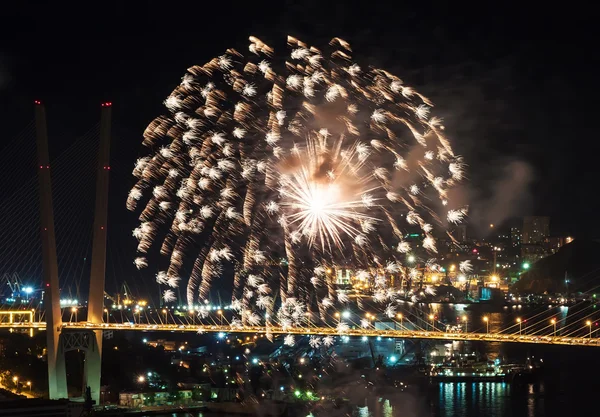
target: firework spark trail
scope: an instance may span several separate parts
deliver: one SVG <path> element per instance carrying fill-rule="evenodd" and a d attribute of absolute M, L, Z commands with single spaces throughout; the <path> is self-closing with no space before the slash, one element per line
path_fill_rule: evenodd
<path fill-rule="evenodd" d="M 460 223 L 466 216 L 466 208 L 452 206 L 447 191 L 464 177 L 464 162 L 453 152 L 440 119 L 430 115 L 432 103 L 391 73 L 352 62 L 350 46 L 338 37 L 331 41 L 329 54 L 289 36 L 290 55 L 281 59 L 270 46 L 251 36 L 248 59 L 232 48 L 205 64 L 190 67 L 179 85 L 164 102 L 169 114 L 157 117 L 144 132 L 143 145 L 150 149 L 150 155 L 137 160 L 133 173 L 138 179 L 127 200 L 128 210 L 140 208 L 140 226 L 133 231 L 139 242 L 135 263 L 138 268 L 148 267 L 147 252 L 155 245 L 160 245 L 160 252 L 170 263 L 156 278 L 165 287 L 165 298 L 172 302 L 180 277 L 188 275 L 186 297 L 189 305 L 208 300 L 213 283 L 233 274 L 233 304 L 243 313 L 237 323 L 258 322 L 257 307 L 272 313 L 277 290 L 281 307 L 277 314 L 281 325 L 298 326 L 314 301 L 322 321 L 335 302 L 346 303 L 345 297 L 336 295 L 335 272 L 342 265 L 351 265 L 365 281 L 378 280 L 375 302 L 395 302 L 384 276 L 391 273 L 406 277 L 410 269 L 403 265 L 407 252 L 420 248 L 431 253 L 438 252 L 432 227 Z M 424 237 L 420 245 L 404 241 L 405 234 L 418 229 Z"/>

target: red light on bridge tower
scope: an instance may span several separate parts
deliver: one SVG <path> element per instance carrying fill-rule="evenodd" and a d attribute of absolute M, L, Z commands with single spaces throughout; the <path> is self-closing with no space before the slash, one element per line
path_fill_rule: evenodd
<path fill-rule="evenodd" d="M 40 100 L 34 100 L 34 104 L 36 105 L 40 105 L 42 104 Z"/>
<path fill-rule="evenodd" d="M 101 102 L 101 107 L 110 107 L 112 106 L 112 102 L 103 102 L 102 104 Z"/>

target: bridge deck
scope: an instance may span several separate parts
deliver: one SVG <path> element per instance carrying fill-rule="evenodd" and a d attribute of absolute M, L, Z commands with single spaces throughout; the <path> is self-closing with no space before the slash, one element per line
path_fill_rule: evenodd
<path fill-rule="evenodd" d="M 62 330 L 83 330 L 142 331 L 170 331 L 203 333 L 208 332 L 276 334 L 308 335 L 325 336 L 376 337 L 416 339 L 429 339 L 444 340 L 500 342 L 544 344 L 580 346 L 593 346 L 600 347 L 600 338 L 551 336 L 497 333 L 448 333 L 440 331 L 428 331 L 365 329 L 361 328 L 351 329 L 342 333 L 338 332 L 336 328 L 313 327 L 305 328 L 297 327 L 283 328 L 279 326 L 254 326 L 234 327 L 227 325 L 195 325 L 173 324 L 138 324 L 104 323 L 100 324 L 83 322 L 70 323 L 63 323 Z M 1 328 L 46 330 L 46 322 L 25 322 L 23 323 L 0 323 Z"/>

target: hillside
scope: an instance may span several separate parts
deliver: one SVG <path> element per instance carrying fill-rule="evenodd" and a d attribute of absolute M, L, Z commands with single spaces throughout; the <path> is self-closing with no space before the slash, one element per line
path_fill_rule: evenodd
<path fill-rule="evenodd" d="M 568 289 L 570 293 L 583 292 L 600 286 L 600 243 L 590 240 L 576 239 L 571 243 L 564 246 L 556 253 L 533 264 L 528 272 L 522 274 L 521 279 L 512 287 L 513 291 L 519 292 L 542 293 L 557 293 L 566 291 L 565 274 L 567 274 L 569 280 Z"/>

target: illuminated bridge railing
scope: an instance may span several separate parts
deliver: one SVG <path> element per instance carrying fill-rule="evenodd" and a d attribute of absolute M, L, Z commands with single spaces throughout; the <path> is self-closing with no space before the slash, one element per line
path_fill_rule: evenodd
<path fill-rule="evenodd" d="M 429 339 L 455 341 L 474 341 L 520 343 L 579 346 L 595 346 L 600 347 L 600 338 L 584 337 L 570 337 L 516 334 L 493 333 L 448 333 L 439 331 L 407 330 L 388 330 L 356 328 L 340 333 L 336 328 L 318 327 L 297 327 L 283 328 L 279 326 L 252 326 L 234 327 L 227 325 L 158 324 L 108 323 L 97 324 L 84 322 L 63 323 L 63 330 L 82 330 L 141 331 L 173 331 L 203 333 L 207 332 L 244 333 L 283 335 L 345 336 L 354 337 L 375 337 L 413 339 Z M 25 322 L 23 323 L 0 323 L 0 329 L 30 329 L 45 330 L 46 326 L 45 322 Z"/>

